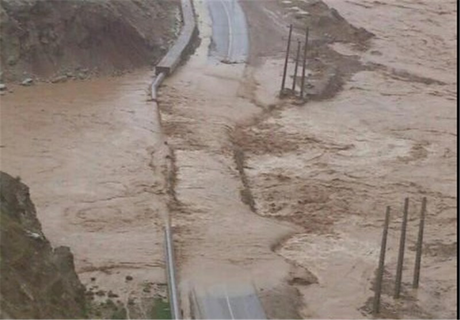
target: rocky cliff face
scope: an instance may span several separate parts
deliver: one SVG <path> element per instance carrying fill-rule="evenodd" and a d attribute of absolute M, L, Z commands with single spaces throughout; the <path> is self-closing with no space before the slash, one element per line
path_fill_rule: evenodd
<path fill-rule="evenodd" d="M 65 247 L 52 248 L 42 231 L 40 223 L 37 218 L 35 208 L 30 198 L 28 187 L 16 179 L 5 173 L 0 172 L 0 209 L 1 213 L 0 230 L 0 318 L 85 318 L 85 289 L 75 272 L 73 258 L 69 248 Z"/>
<path fill-rule="evenodd" d="M 20 80 L 27 76 L 45 78 L 54 77 L 64 74 L 81 76 L 90 71 L 105 73 L 129 69 L 153 63 L 165 53 L 176 32 L 180 27 L 178 18 L 180 13 L 178 0 L 68 0 L 64 1 L 42 0 L 0 0 L 0 38 L 1 70 L 4 80 Z"/>

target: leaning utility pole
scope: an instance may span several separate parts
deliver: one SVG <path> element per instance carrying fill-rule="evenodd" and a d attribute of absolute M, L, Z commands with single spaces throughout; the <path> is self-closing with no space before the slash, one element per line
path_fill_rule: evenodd
<path fill-rule="evenodd" d="M 380 310 L 380 302 L 384 269 L 386 251 L 388 231 L 389 226 L 390 214 L 390 207 L 388 206 L 386 210 L 385 219 L 382 237 L 380 255 L 379 262 L 375 284 L 375 292 L 373 304 L 373 309 L 374 315 L 379 314 Z"/>
<path fill-rule="evenodd" d="M 417 243 L 416 258 L 414 272 L 413 284 L 413 288 L 415 289 L 419 287 L 420 270 L 421 266 L 422 249 L 423 243 L 423 239 L 424 227 L 426 211 L 427 200 L 425 196 L 422 200 L 421 217 L 420 215 L 419 230 Z"/>
<path fill-rule="evenodd" d="M 284 67 L 282 82 L 280 94 L 280 96 L 282 96 L 284 91 L 285 85 L 286 75 L 287 71 L 288 61 L 290 49 L 291 40 L 292 30 L 292 25 L 291 23 L 289 30 L 288 41 L 286 55 Z"/>

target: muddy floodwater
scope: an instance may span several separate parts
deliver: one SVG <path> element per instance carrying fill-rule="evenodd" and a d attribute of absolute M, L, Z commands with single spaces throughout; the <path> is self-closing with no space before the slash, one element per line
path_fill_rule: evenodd
<path fill-rule="evenodd" d="M 71 246 L 77 269 L 85 285 L 115 292 L 124 304 L 147 284 L 165 283 L 161 226 L 168 211 L 172 220 L 184 314 L 190 316 L 189 290 L 215 284 L 254 285 L 269 318 L 372 318 L 371 308 L 385 207 L 393 207 L 382 297 L 382 318 L 454 318 L 456 310 L 457 232 L 457 190 L 456 5 L 454 0 L 373 1 L 369 0 L 283 1 L 240 1 L 246 17 L 249 35 L 238 27 L 247 25 L 238 17 L 236 32 L 227 32 L 233 21 L 218 8 L 241 10 L 229 1 L 224 3 L 195 0 L 201 42 L 185 65 L 165 81 L 159 93 L 159 113 L 148 99 L 147 89 L 153 72 L 144 70 L 116 78 L 12 88 L 14 92 L 1 96 L 1 170 L 20 177 L 30 188 L 44 232 L 53 244 Z M 318 47 L 309 56 L 307 70 L 309 85 L 335 71 L 342 82 L 324 95 L 319 95 L 302 104 L 294 99 L 278 99 L 287 23 L 319 14 L 327 20 L 313 19 L 312 40 Z M 410 197 L 410 206 L 402 298 L 395 302 L 392 297 L 404 197 Z M 411 290 L 421 197 L 428 200 L 420 284 L 419 290 Z M 249 40 L 248 64 L 242 61 Z M 343 41 L 329 41 L 331 36 L 344 37 Z M 337 25 L 351 31 L 334 30 Z"/>
<path fill-rule="evenodd" d="M 254 126 L 243 126 L 238 140 L 246 155 L 246 171 L 258 214 L 303 226 L 305 231 L 294 235 L 277 246 L 276 251 L 289 261 L 307 269 L 317 277 L 318 283 L 297 286 L 304 302 L 301 313 L 304 318 L 370 317 L 373 277 L 377 264 L 385 207 L 392 206 L 392 212 L 383 297 L 384 307 L 382 314 L 389 317 L 430 317 L 453 318 L 455 314 L 457 256 L 456 157 L 457 124 L 456 89 L 456 15 L 455 1 L 325 1 L 356 27 L 362 27 L 375 34 L 365 50 L 354 44 L 334 43 L 329 46 L 342 56 L 355 57 L 367 69 L 353 74 L 335 97 L 321 101 L 311 101 L 301 107 L 285 102 L 278 103 L 270 115 L 259 118 Z M 406 196 L 411 199 L 405 265 L 403 278 L 404 296 L 397 304 L 392 298 L 403 203 Z M 429 201 L 426 221 L 421 286 L 418 291 L 411 290 L 421 200 L 425 195 Z M 262 103 L 271 84 L 268 75 L 275 65 L 279 76 L 280 60 L 266 59 L 262 68 L 255 73 L 256 81 L 261 84 L 255 95 Z M 283 1 L 283 7 L 294 7 L 294 3 Z"/>
<path fill-rule="evenodd" d="M 28 185 L 45 233 L 53 246 L 63 245 L 69 246 L 74 254 L 77 271 L 85 285 L 106 291 L 111 290 L 125 303 L 132 291 L 138 291 L 140 286 L 149 282 L 164 283 L 161 218 L 165 211 L 161 196 L 159 176 L 154 151 L 160 150 L 163 143 L 158 130 L 158 119 L 152 103 L 147 100 L 147 89 L 151 79 L 151 71 L 144 70 L 117 78 L 103 78 L 89 81 L 58 84 L 38 84 L 32 87 L 15 87 L 14 92 L 1 97 L 1 170 L 20 177 Z M 125 276 L 133 277 L 132 281 L 126 281 Z"/>

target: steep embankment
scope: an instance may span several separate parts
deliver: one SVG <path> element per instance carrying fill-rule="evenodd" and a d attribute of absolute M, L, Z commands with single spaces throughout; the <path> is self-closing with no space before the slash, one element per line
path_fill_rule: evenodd
<path fill-rule="evenodd" d="M 7 81 L 15 81 L 30 77 L 48 78 L 66 75 L 77 78 L 86 78 L 90 72 L 109 73 L 118 72 L 154 63 L 166 52 L 175 32 L 180 26 L 176 24 L 176 28 L 171 28 L 171 21 L 178 20 L 180 13 L 177 1 L 120 0 L 60 1 L 18 0 L 0 0 L 0 48 L 2 77 Z"/>
<path fill-rule="evenodd" d="M 37 218 L 35 208 L 29 196 L 29 188 L 18 180 L 5 173 L 0 172 L 0 203 L 1 219 L 0 228 L 1 232 L 0 291 L 0 318 L 85 318 L 85 307 L 84 288 L 75 272 L 74 267 L 73 257 L 68 247 L 52 248 L 42 231 L 40 223 Z"/>

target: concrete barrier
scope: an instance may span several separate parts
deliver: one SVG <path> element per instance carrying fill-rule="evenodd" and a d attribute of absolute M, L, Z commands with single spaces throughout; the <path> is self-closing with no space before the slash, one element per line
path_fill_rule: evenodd
<path fill-rule="evenodd" d="M 182 13 L 182 17 L 184 25 L 178 38 L 173 46 L 163 58 L 157 65 L 155 69 L 155 73 L 157 74 L 163 73 L 167 76 L 172 73 L 173 73 L 183 58 L 184 58 L 192 44 L 194 38 L 198 33 L 198 31 L 196 23 L 192 4 L 192 0 L 181 0 Z"/>

